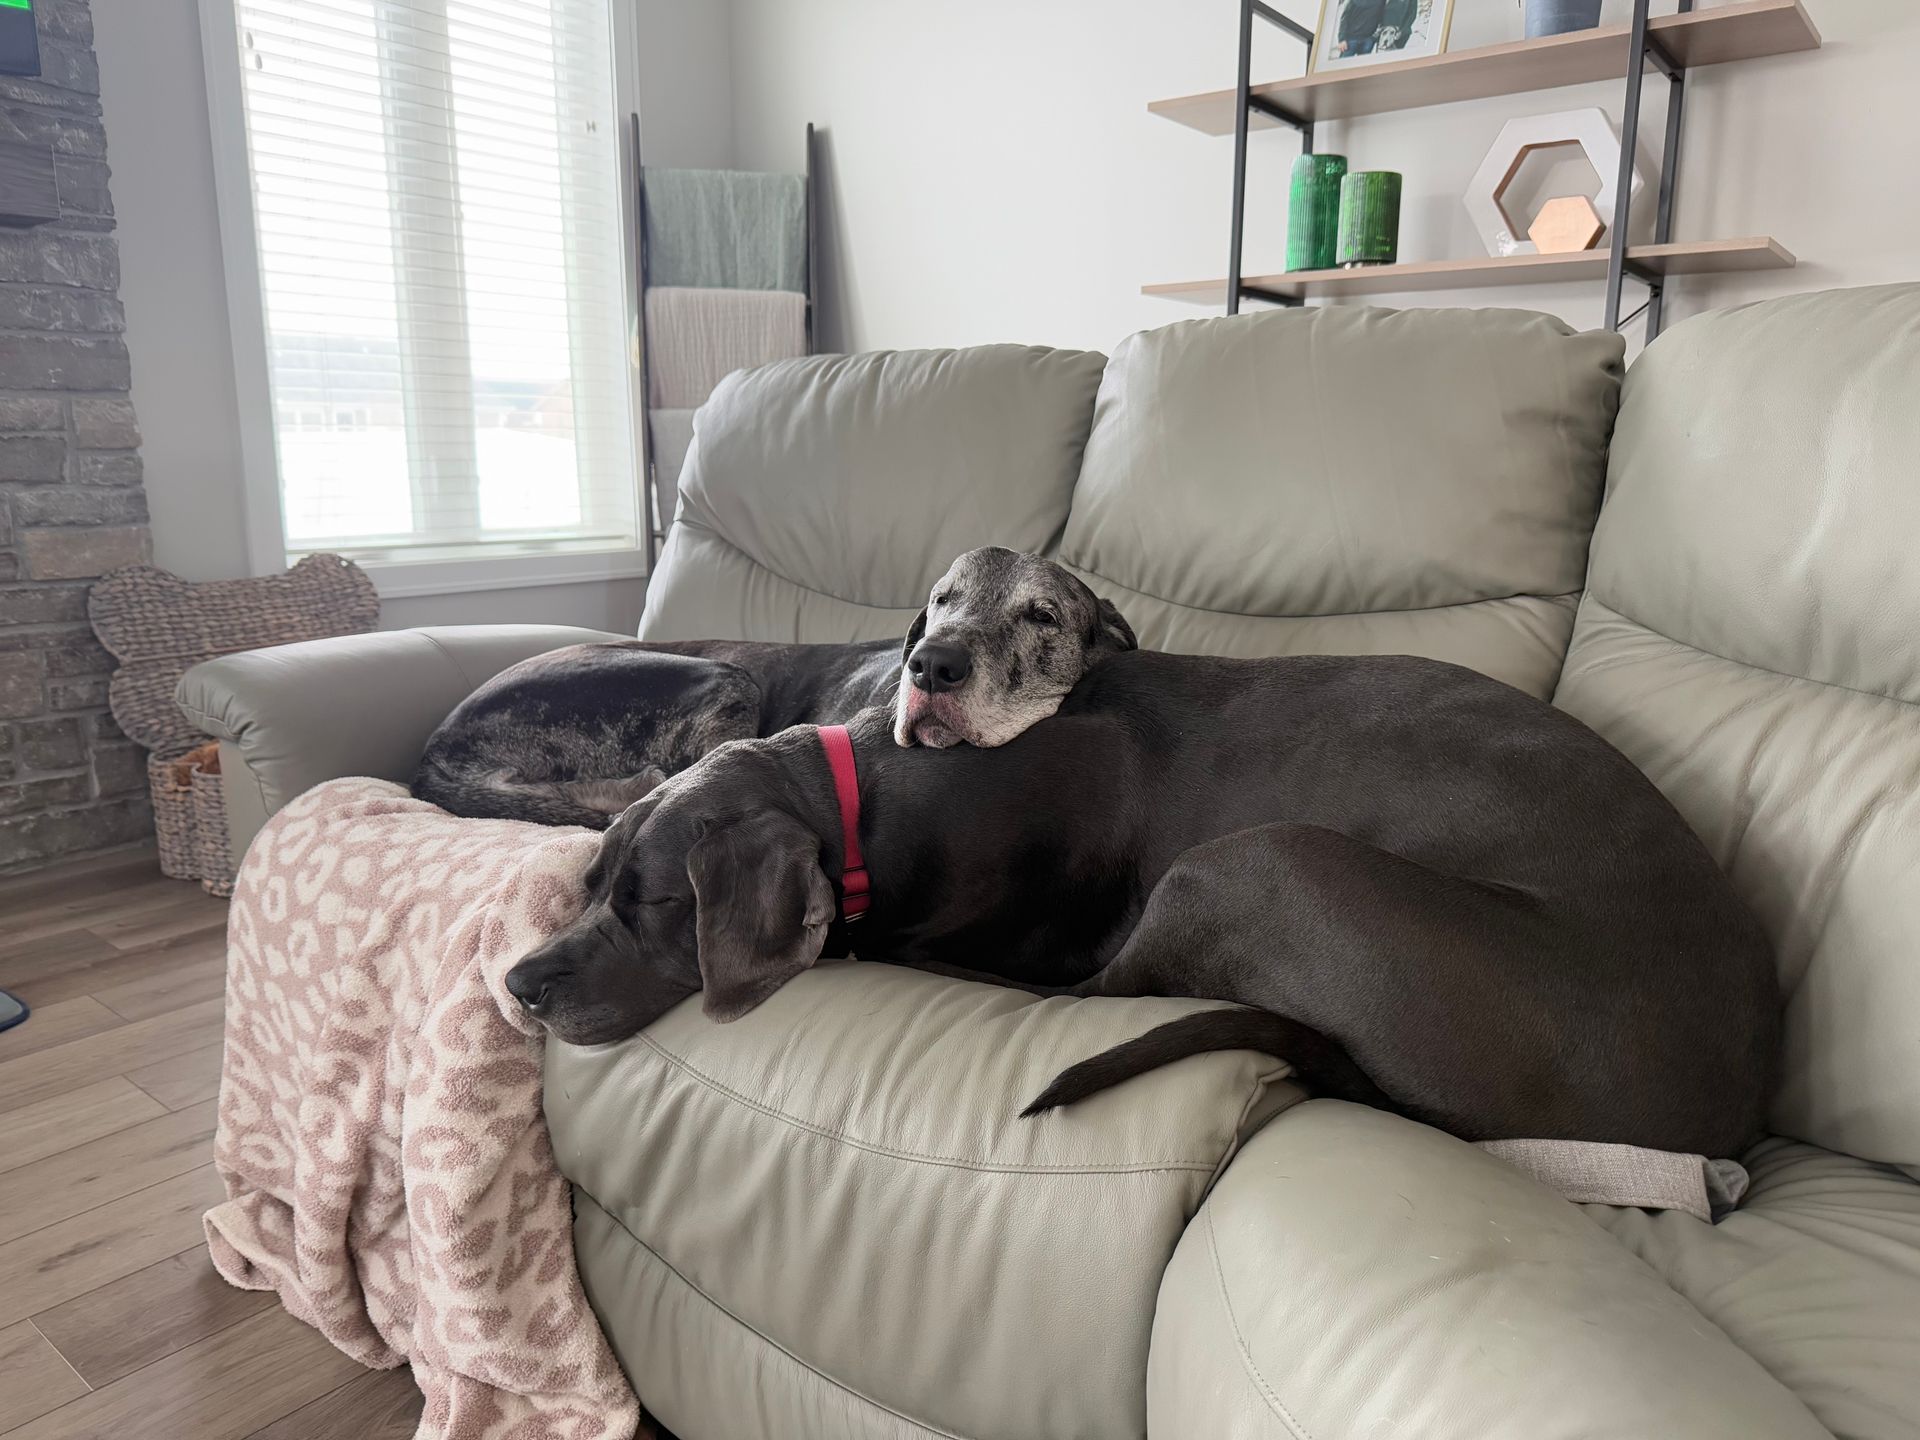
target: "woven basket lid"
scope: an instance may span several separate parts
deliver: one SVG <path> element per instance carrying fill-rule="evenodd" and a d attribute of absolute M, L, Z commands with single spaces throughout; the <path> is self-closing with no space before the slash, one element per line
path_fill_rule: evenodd
<path fill-rule="evenodd" d="M 177 752 L 201 743 L 203 736 L 180 712 L 173 698 L 180 678 L 192 666 L 220 655 L 294 642 L 370 631 L 378 623 L 379 599 L 371 580 L 358 565 L 335 554 L 308 555 L 282 575 L 193 583 L 151 565 L 135 565 L 115 571 L 91 588 L 88 613 L 101 644 L 122 663 L 110 681 L 109 704 L 116 721 L 131 739 L 157 753 Z"/>

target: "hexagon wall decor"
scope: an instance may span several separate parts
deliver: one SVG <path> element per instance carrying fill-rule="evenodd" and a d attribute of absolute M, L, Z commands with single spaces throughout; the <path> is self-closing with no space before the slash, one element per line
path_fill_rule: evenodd
<path fill-rule="evenodd" d="M 1611 225 L 1615 209 L 1621 142 L 1607 116 L 1598 107 L 1517 118 L 1505 124 L 1470 183 L 1463 202 L 1490 256 L 1536 254 L 1537 246 L 1526 237 L 1527 219 L 1509 215 L 1501 199 L 1531 152 L 1553 146 L 1578 143 L 1600 180 L 1600 189 L 1590 202 L 1603 221 Z M 1645 183 L 1638 155 L 1632 171 L 1630 199 L 1637 199 Z"/>

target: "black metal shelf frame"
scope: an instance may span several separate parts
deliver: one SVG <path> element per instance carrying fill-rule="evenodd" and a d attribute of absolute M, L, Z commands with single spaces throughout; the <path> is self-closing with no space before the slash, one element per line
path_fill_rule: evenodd
<path fill-rule="evenodd" d="M 1282 306 L 1302 304 L 1301 299 L 1243 284 L 1242 259 L 1250 110 L 1256 110 L 1297 131 L 1302 138 L 1302 154 L 1314 153 L 1314 123 L 1250 92 L 1253 25 L 1256 16 L 1305 45 L 1311 58 L 1316 40 L 1314 31 L 1287 17 L 1262 0 L 1241 0 L 1236 86 L 1230 251 L 1227 278 L 1226 314 L 1238 315 L 1243 296 Z"/>
<path fill-rule="evenodd" d="M 1615 212 L 1609 227 L 1609 261 L 1606 289 L 1605 328 L 1615 331 L 1645 312 L 1647 342 L 1657 336 L 1662 324 L 1664 277 L 1628 259 L 1627 239 L 1632 210 L 1632 175 L 1638 145 L 1644 73 L 1649 63 L 1667 79 L 1669 96 L 1654 228 L 1654 244 L 1670 243 L 1687 72 L 1649 30 L 1650 0 L 1634 0 L 1630 37 Z M 1305 303 L 1299 298 L 1243 283 L 1242 259 L 1250 114 L 1256 111 L 1300 133 L 1303 154 L 1313 154 L 1315 122 L 1251 92 L 1253 22 L 1258 17 L 1314 51 L 1315 33 L 1261 0 L 1240 0 L 1230 246 L 1226 314 L 1238 314 L 1243 297 L 1284 306 Z M 1646 303 L 1626 316 L 1621 316 L 1624 282 L 1629 276 L 1648 287 Z M 1695 0 L 1678 0 L 1678 13 L 1691 13 Z"/>

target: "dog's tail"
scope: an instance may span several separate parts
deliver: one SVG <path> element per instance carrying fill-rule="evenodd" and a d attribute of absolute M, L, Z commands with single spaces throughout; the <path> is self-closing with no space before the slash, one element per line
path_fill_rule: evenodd
<path fill-rule="evenodd" d="M 1303 1023 L 1269 1012 L 1239 1008 L 1206 1010 L 1171 1021 L 1064 1070 L 1021 1113 L 1024 1118 L 1079 1101 L 1131 1078 L 1191 1055 L 1245 1048 L 1287 1060 L 1303 1082 L 1318 1094 L 1392 1110 L 1398 1108 L 1366 1075 L 1338 1043 Z"/>

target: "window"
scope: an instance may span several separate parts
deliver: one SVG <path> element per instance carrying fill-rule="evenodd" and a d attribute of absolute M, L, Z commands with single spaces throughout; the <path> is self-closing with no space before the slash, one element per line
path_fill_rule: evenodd
<path fill-rule="evenodd" d="M 257 288 L 282 558 L 331 549 L 380 566 L 637 551 L 639 531 L 628 254 L 610 0 L 207 0 L 233 23 L 250 247 Z"/>

